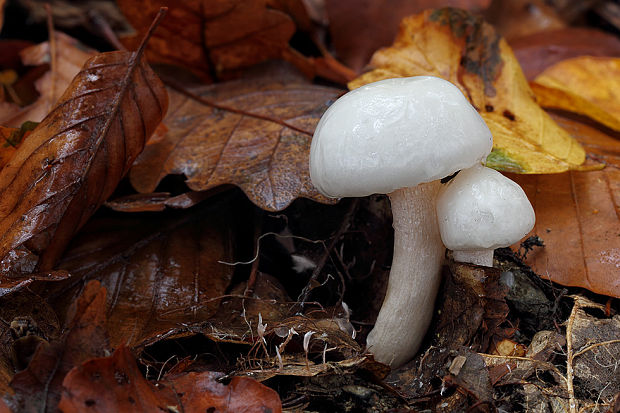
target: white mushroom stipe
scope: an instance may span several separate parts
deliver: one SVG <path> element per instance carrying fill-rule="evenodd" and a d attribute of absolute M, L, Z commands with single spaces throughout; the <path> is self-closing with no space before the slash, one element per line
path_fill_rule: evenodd
<path fill-rule="evenodd" d="M 437 225 L 435 199 L 440 179 L 464 168 L 468 168 L 486 158 L 492 147 L 492 136 L 485 123 L 456 86 L 440 78 L 422 76 L 410 78 L 388 79 L 363 86 L 344 95 L 326 111 L 315 130 L 310 153 L 310 173 L 313 184 L 323 194 L 330 197 L 365 196 L 377 193 L 389 194 L 393 207 L 395 238 L 394 253 L 386 297 L 374 327 L 367 339 L 368 348 L 378 361 L 397 367 L 413 357 L 417 351 L 432 317 L 435 297 L 440 280 L 441 264 L 445 249 L 440 241 Z"/>
<path fill-rule="evenodd" d="M 437 201 L 437 212 L 441 237 L 445 246 L 453 251 L 454 261 L 466 262 L 484 266 L 493 267 L 493 249 L 508 246 L 518 241 L 533 228 L 535 221 L 534 211 L 525 193 L 519 185 L 495 170 L 478 165 L 462 171 L 440 190 Z"/>

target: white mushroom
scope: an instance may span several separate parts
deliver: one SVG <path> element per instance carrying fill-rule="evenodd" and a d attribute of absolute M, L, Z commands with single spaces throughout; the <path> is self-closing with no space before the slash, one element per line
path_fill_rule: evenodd
<path fill-rule="evenodd" d="M 444 245 L 453 251 L 454 261 L 466 262 L 484 266 L 493 267 L 493 249 L 508 246 L 518 241 L 533 228 L 535 221 L 534 211 L 528 199 L 520 186 L 500 173 L 492 169 L 478 165 L 461 172 L 441 189 L 437 201 L 437 212 L 440 231 Z"/>
<path fill-rule="evenodd" d="M 344 95 L 325 112 L 316 129 L 311 146 L 310 173 L 313 184 L 324 194 L 331 197 L 355 197 L 381 193 L 388 194 L 392 205 L 394 236 L 394 252 L 386 295 L 374 327 L 367 339 L 367 347 L 377 360 L 395 367 L 409 360 L 417 351 L 432 317 L 435 297 L 440 281 L 440 272 L 445 249 L 440 238 L 437 223 L 435 202 L 441 179 L 463 168 L 468 168 L 486 158 L 492 147 L 492 135 L 482 119 L 456 86 L 440 78 L 421 76 L 385 80 L 369 84 Z"/>

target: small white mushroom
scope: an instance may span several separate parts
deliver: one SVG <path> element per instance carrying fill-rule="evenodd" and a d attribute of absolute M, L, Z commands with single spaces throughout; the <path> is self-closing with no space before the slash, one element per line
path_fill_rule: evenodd
<path fill-rule="evenodd" d="M 492 169 L 478 165 L 462 171 L 441 189 L 437 201 L 437 214 L 442 241 L 447 248 L 452 250 L 454 260 L 492 267 L 494 249 L 508 246 L 518 241 L 533 228 L 535 221 L 534 211 L 527 197 L 521 187 L 513 181 Z"/>
<path fill-rule="evenodd" d="M 374 327 L 367 339 L 367 347 L 377 360 L 395 367 L 409 360 L 417 351 L 432 317 L 436 293 L 440 282 L 440 272 L 445 250 L 440 238 L 437 223 L 435 202 L 441 179 L 463 168 L 468 168 L 486 158 L 492 147 L 492 135 L 482 119 L 456 86 L 440 78 L 422 76 L 384 80 L 369 84 L 344 95 L 327 110 L 319 122 L 312 141 L 310 157 L 310 173 L 313 184 L 327 197 L 358 197 L 379 193 L 388 194 L 392 205 L 394 236 L 394 252 L 386 295 Z"/>

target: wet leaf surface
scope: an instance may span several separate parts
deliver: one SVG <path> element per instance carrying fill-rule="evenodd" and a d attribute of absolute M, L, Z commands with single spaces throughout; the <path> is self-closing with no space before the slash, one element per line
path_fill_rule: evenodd
<path fill-rule="evenodd" d="M 47 115 L 81 69 L 85 62 L 96 54 L 96 51 L 83 45 L 75 39 L 61 32 L 54 32 L 55 40 L 55 57 L 51 56 L 50 40 L 24 49 L 20 53 L 22 63 L 27 66 L 50 65 L 49 71 L 35 81 L 35 86 L 40 95 L 38 99 L 32 104 L 22 108 L 15 104 L 0 103 L 0 123 L 7 126 L 18 127 L 26 121 L 39 122 Z"/>
<path fill-rule="evenodd" d="M 81 232 L 64 255 L 58 266 L 71 272 L 72 278 L 64 283 L 50 288 L 49 296 L 56 308 L 65 308 L 89 280 L 98 279 L 110 292 L 106 303 L 107 321 L 111 343 L 115 347 L 121 344 L 136 346 L 147 340 L 156 341 L 159 336 L 176 327 L 190 325 L 204 321 L 214 314 L 231 280 L 234 268 L 220 263 L 232 261 L 235 226 L 231 211 L 236 209 L 221 203 L 217 203 L 211 207 L 166 217 L 160 215 L 144 216 L 123 215 L 116 217 L 93 220 Z"/>
<path fill-rule="evenodd" d="M 133 48 L 139 42 L 159 8 L 163 6 L 169 6 L 168 15 L 149 43 L 147 54 L 150 61 L 185 66 L 207 80 L 215 81 L 226 70 L 245 68 L 268 59 L 279 58 L 289 51 L 288 43 L 295 30 L 295 26 L 290 16 L 266 6 L 266 0 L 221 0 L 214 2 L 195 0 L 174 4 L 161 0 L 152 0 L 137 2 L 129 0 L 118 1 L 120 9 L 138 32 L 134 37 L 125 39 L 126 44 Z"/>
<path fill-rule="evenodd" d="M 103 412 L 167 411 L 204 412 L 212 411 L 225 412 L 282 412 L 279 396 L 275 391 L 248 378 L 234 377 L 228 385 L 219 384 L 216 380 L 221 374 L 208 372 L 198 373 L 186 373 L 164 379 L 156 383 L 150 383 L 144 378 L 128 348 L 122 345 L 111 357 L 91 360 L 71 371 L 63 382 L 65 389 L 59 407 L 64 413 L 81 412 L 88 407 L 88 411 Z M 103 392 L 99 389 L 103 386 L 107 391 Z"/>
<path fill-rule="evenodd" d="M 564 60 L 580 56 L 620 56 L 620 38 L 602 31 L 590 28 L 571 27 L 563 29 L 542 32 L 510 40 L 509 43 L 527 79 L 531 81 L 546 68 Z"/>
<path fill-rule="evenodd" d="M 283 209 L 299 196 L 329 203 L 312 185 L 309 178 L 308 156 L 312 134 L 320 117 L 328 106 L 339 94 L 340 90 L 310 84 L 286 67 L 268 66 L 252 77 L 193 90 L 194 97 L 171 91 L 170 112 L 165 121 L 170 130 L 163 138 L 148 144 L 131 169 L 130 178 L 133 185 L 140 193 L 153 192 L 161 180 L 169 174 L 184 174 L 187 178 L 186 184 L 194 191 L 202 191 L 224 184 L 234 184 L 240 187 L 252 202 L 261 208 L 273 211 Z M 220 106 L 216 107 L 208 105 L 205 99 Z"/>
<path fill-rule="evenodd" d="M 0 172 L 0 257 L 13 273 L 50 269 L 75 233 L 110 195 L 166 112 L 167 96 L 162 84 L 139 54 L 127 52 L 112 52 L 93 57 L 74 80 L 56 107 L 38 126 L 19 147 L 8 164 Z"/>
<path fill-rule="evenodd" d="M 601 294 L 620 297 L 620 282 L 617 276 L 620 265 L 620 175 L 620 140 L 592 126 L 564 117 L 554 116 L 559 123 L 581 142 L 592 158 L 606 162 L 608 166 L 603 171 L 581 172 L 571 172 L 554 175 L 509 175 L 522 186 L 535 209 L 537 220 L 534 228 L 528 235 L 538 235 L 545 244 L 545 248 L 537 248 L 528 255 L 525 261 L 542 277 L 564 285 L 583 287 Z"/>
<path fill-rule="evenodd" d="M 531 85 L 540 105 L 548 108 L 561 109 L 587 116 L 616 131 L 620 131 L 620 58 L 594 57 L 585 56 L 562 61 L 544 70 L 534 81 Z"/>
<path fill-rule="evenodd" d="M 418 15 L 405 18 L 401 24 L 399 35 L 391 47 L 377 51 L 370 62 L 374 70 L 363 75 L 349 84 L 350 88 L 386 78 L 419 75 L 430 75 L 442 77 L 457 85 L 481 114 L 494 136 L 494 149 L 487 161 L 488 166 L 501 170 L 522 173 L 543 173 L 560 172 L 576 168 L 583 163 L 585 156 L 583 149 L 536 104 L 532 97 L 532 93 L 508 44 L 491 26 L 467 12 L 454 9 L 428 10 Z"/>
<path fill-rule="evenodd" d="M 105 323 L 105 310 L 106 290 L 97 282 L 92 282 L 87 285 L 82 295 L 73 305 L 70 311 L 69 321 L 65 326 L 63 335 L 59 338 L 48 343 L 44 342 L 38 346 L 32 360 L 26 369 L 16 374 L 10 384 L 16 394 L 10 402 L 15 411 L 54 411 L 61 396 L 62 382 L 65 376 L 72 368 L 93 357 L 102 357 L 109 348 L 107 342 Z"/>
<path fill-rule="evenodd" d="M 402 18 L 430 8 L 447 7 L 456 7 L 475 11 L 485 8 L 491 1 L 484 0 L 377 0 L 360 2 L 359 0 L 326 0 L 325 6 L 329 23 L 329 29 L 334 48 L 338 58 L 358 72 L 366 65 L 375 51 L 379 48 L 389 46 L 397 34 L 399 24 Z"/>

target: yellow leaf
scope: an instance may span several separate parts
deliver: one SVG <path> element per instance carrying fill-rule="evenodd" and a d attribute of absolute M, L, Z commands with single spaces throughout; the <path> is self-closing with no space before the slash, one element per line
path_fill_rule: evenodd
<path fill-rule="evenodd" d="M 421 75 L 439 76 L 457 85 L 485 120 L 494 136 L 494 149 L 487 161 L 488 166 L 501 170 L 520 173 L 556 173 L 578 168 L 585 160 L 585 151 L 566 131 L 561 128 L 535 103 L 532 92 L 512 51 L 504 39 L 487 23 L 463 10 L 447 8 L 436 10 L 431 10 L 403 19 L 397 38 L 391 47 L 380 50 L 374 54 L 370 64 L 376 68 L 348 84 L 353 89 L 368 83 L 387 78 Z"/>
<path fill-rule="evenodd" d="M 616 131 L 620 131 L 620 58 L 583 56 L 562 61 L 548 68 L 535 79 L 531 86 L 541 106 L 561 109 L 585 115 Z"/>

